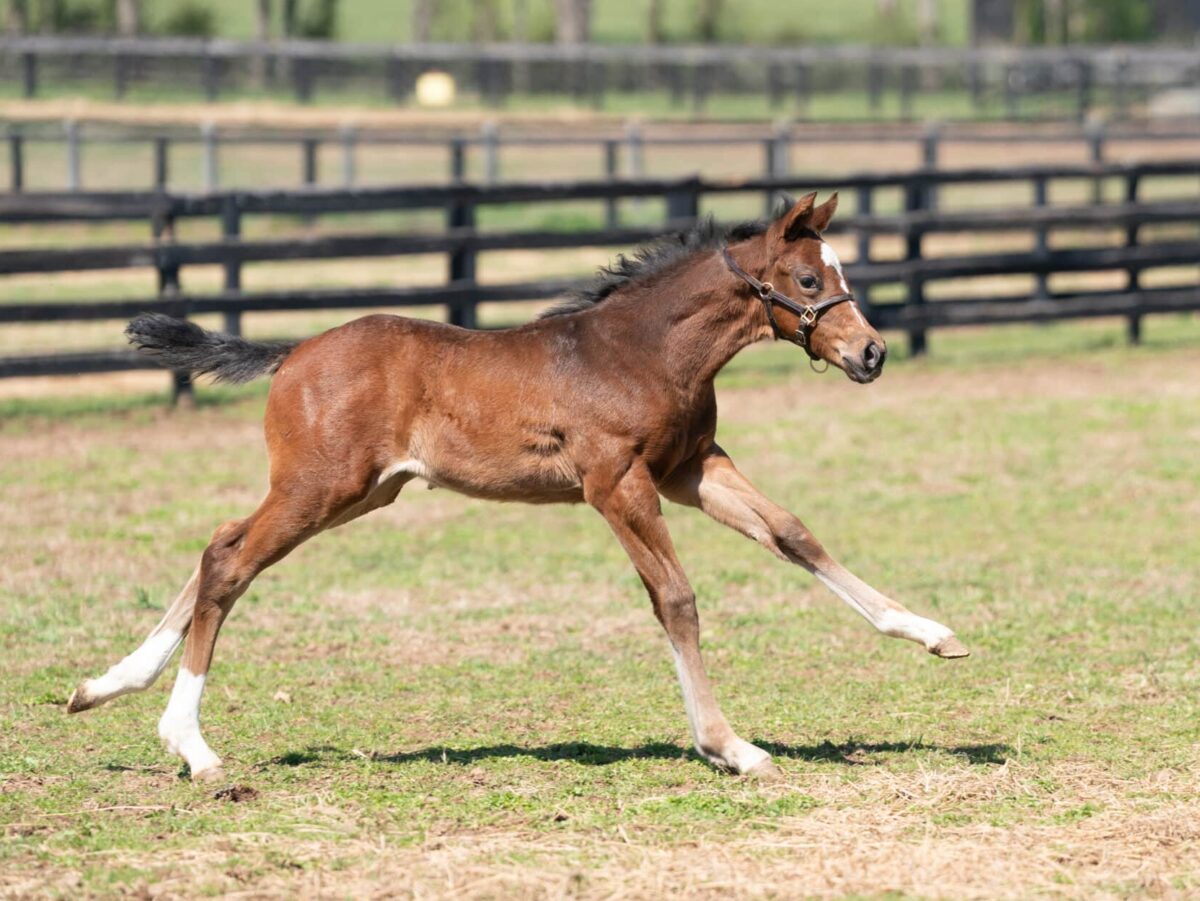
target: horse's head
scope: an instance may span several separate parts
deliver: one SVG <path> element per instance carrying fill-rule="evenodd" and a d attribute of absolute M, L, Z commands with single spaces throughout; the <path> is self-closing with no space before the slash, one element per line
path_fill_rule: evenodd
<path fill-rule="evenodd" d="M 776 335 L 803 345 L 814 360 L 824 360 L 842 369 L 852 381 L 870 383 L 881 374 L 886 354 L 886 345 L 882 337 L 866 320 L 853 297 L 836 253 L 821 236 L 837 209 L 837 193 L 833 194 L 824 204 L 816 205 L 816 192 L 800 199 L 772 223 L 764 236 L 764 254 L 767 264 L 759 280 L 761 288 L 754 289 L 764 298 Z M 765 288 L 772 288 L 775 296 L 767 294 Z"/>

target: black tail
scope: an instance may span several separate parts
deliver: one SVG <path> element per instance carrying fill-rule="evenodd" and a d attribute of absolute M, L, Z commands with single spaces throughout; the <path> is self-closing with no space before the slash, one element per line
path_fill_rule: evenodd
<path fill-rule="evenodd" d="M 126 336 L 141 352 L 153 357 L 164 367 L 212 376 L 216 381 L 243 383 L 276 370 L 298 342 L 253 342 L 231 335 L 208 331 L 189 321 L 154 313 L 140 315 L 133 319 L 125 329 Z"/>

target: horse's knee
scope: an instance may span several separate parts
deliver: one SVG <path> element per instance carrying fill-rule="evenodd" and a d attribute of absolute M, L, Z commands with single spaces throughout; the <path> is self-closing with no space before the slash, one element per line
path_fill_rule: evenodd
<path fill-rule="evenodd" d="M 201 558 L 201 598 L 209 598 L 223 593 L 244 580 L 246 568 L 242 553 L 247 527 L 247 520 L 233 520 L 225 523 L 216 529 Z"/>

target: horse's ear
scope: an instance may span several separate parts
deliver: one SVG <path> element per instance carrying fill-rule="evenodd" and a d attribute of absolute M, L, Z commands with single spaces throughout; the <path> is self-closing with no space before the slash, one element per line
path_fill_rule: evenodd
<path fill-rule="evenodd" d="M 825 231 L 833 217 L 838 207 L 838 195 L 835 191 L 825 203 L 815 208 L 812 213 L 809 224 L 814 231 L 821 233 Z"/>
<path fill-rule="evenodd" d="M 781 239 L 788 241 L 796 240 L 806 230 L 811 229 L 810 220 L 813 213 L 815 200 L 818 195 L 815 191 L 800 198 L 781 216 L 771 225 L 770 237 L 777 240 Z"/>

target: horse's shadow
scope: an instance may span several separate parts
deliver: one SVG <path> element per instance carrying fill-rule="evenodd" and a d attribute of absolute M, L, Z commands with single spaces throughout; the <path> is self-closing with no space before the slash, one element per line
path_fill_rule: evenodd
<path fill-rule="evenodd" d="M 334 761 L 366 760 L 399 766 L 419 762 L 443 763 L 464 766 L 491 759 L 525 757 L 546 762 L 565 761 L 594 766 L 607 766 L 631 760 L 646 759 L 678 760 L 697 757 L 692 748 L 668 742 L 652 742 L 630 747 L 618 747 L 581 742 L 561 742 L 537 746 L 502 744 L 463 748 L 432 746 L 409 752 L 383 753 L 356 749 L 352 751 L 329 745 L 311 746 L 302 751 L 289 752 L 261 763 L 260 767 L 293 766 Z M 797 745 L 763 742 L 757 743 L 777 759 L 834 763 L 850 766 L 881 765 L 889 755 L 901 755 L 916 752 L 934 752 L 957 758 L 973 765 L 1002 764 L 1013 755 L 1012 748 L 1005 744 L 960 744 L 942 745 L 923 741 L 903 742 L 846 742 L 837 744 L 827 741 L 819 744 Z"/>

